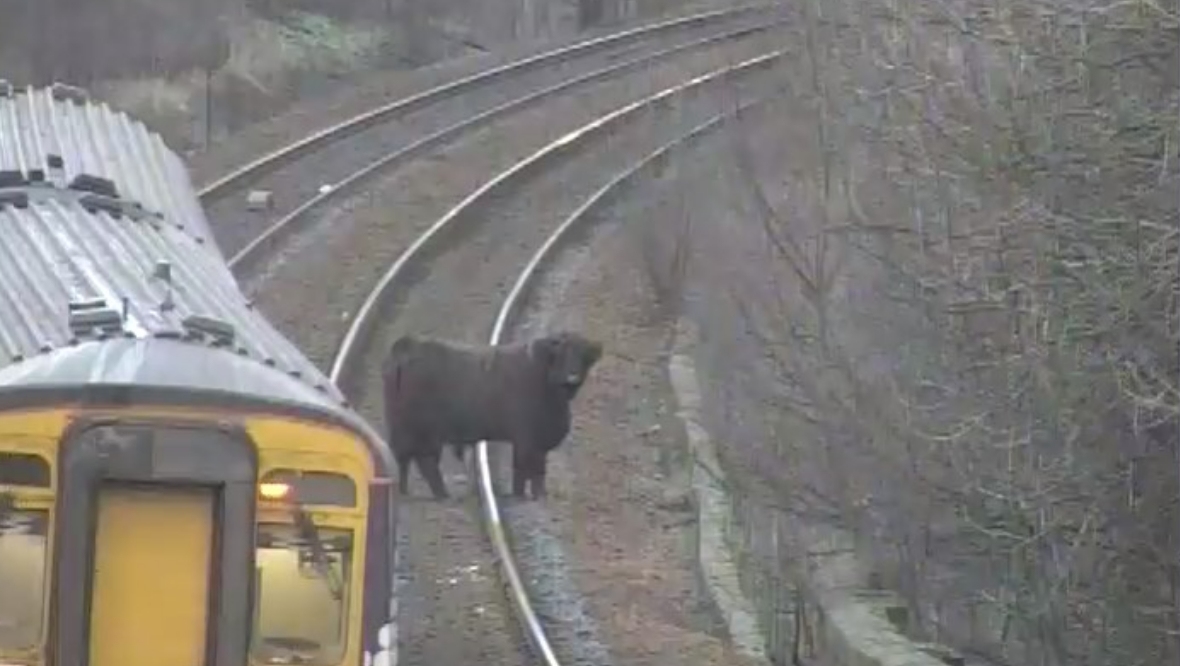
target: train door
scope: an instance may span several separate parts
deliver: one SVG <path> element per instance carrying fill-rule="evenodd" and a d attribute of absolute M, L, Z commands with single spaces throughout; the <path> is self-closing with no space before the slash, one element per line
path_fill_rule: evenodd
<path fill-rule="evenodd" d="M 81 422 L 68 432 L 59 455 L 59 490 L 54 545 L 55 559 L 51 614 L 51 662 L 70 666 L 242 666 L 249 648 L 251 577 L 254 566 L 255 502 L 257 491 L 257 464 L 252 441 L 234 426 L 146 422 Z"/>
<path fill-rule="evenodd" d="M 104 483 L 98 492 L 90 621 L 90 666 L 204 666 L 208 642 L 210 586 L 210 568 L 213 560 L 215 489 L 190 486 L 160 485 L 152 486 Z"/>

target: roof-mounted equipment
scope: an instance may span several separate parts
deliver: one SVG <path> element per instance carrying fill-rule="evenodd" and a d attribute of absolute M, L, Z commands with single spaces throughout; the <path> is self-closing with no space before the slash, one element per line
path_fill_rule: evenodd
<path fill-rule="evenodd" d="M 168 260 L 162 259 L 155 263 L 151 277 L 162 281 L 165 285 L 165 295 L 159 306 L 161 312 L 167 312 L 175 309 L 175 304 L 173 296 L 172 265 Z"/>
<path fill-rule="evenodd" d="M 93 214 L 100 211 L 106 213 L 116 220 L 122 218 L 126 211 L 123 203 L 119 200 L 104 196 L 92 194 L 86 194 L 78 197 L 78 202 L 87 212 Z"/>
<path fill-rule="evenodd" d="M 91 334 L 99 335 L 123 330 L 124 317 L 120 310 L 109 306 L 104 298 L 96 298 L 87 300 L 73 301 L 68 304 L 69 327 L 75 336 L 81 336 Z"/>
<path fill-rule="evenodd" d="M 54 82 L 51 87 L 51 94 L 53 99 L 57 101 L 70 101 L 79 104 L 85 104 L 89 98 L 87 91 L 83 88 L 59 82 Z"/>
<path fill-rule="evenodd" d="M 0 191 L 0 210 L 7 206 L 13 206 L 22 209 L 27 208 L 29 204 L 29 196 L 27 192 L 16 190 L 18 191 Z"/>
<path fill-rule="evenodd" d="M 119 199 L 120 195 L 114 182 L 107 178 L 84 173 L 81 173 L 74 177 L 68 186 L 70 189 L 82 192 L 87 192 L 115 199 Z"/>
<path fill-rule="evenodd" d="M 220 319 L 198 315 L 191 315 L 182 320 L 182 325 L 191 336 L 206 336 L 211 338 L 216 346 L 228 346 L 232 344 L 236 336 L 236 331 L 233 325 Z"/>
<path fill-rule="evenodd" d="M 0 188 L 8 188 L 21 187 L 27 184 L 27 180 L 24 174 L 19 170 L 9 169 L 7 170 L 0 170 Z"/>

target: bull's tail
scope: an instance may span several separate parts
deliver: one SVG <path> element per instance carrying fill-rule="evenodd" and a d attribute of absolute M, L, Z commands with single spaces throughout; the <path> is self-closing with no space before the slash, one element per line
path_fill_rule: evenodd
<path fill-rule="evenodd" d="M 395 343 L 383 367 L 383 387 L 384 391 L 383 402 L 386 429 L 389 440 L 392 444 L 395 435 L 394 428 L 397 418 L 397 404 L 401 387 L 403 370 L 402 365 L 405 355 L 397 353 L 399 344 Z"/>
<path fill-rule="evenodd" d="M 400 337 L 394 341 L 389 350 L 383 368 L 387 373 L 400 366 L 408 359 L 412 356 L 417 345 L 417 339 L 412 336 L 405 335 Z"/>
<path fill-rule="evenodd" d="M 395 397 L 395 393 L 397 389 L 398 377 L 398 371 L 395 367 L 392 378 L 388 372 L 384 374 L 384 389 L 383 404 L 387 439 L 392 445 L 394 436 L 394 426 L 396 418 Z"/>
<path fill-rule="evenodd" d="M 421 352 L 420 340 L 413 335 L 403 335 L 393 342 L 383 365 L 384 405 L 387 432 L 391 445 L 398 433 L 394 431 L 398 422 L 402 418 L 401 411 L 404 407 L 403 402 L 406 396 L 403 395 L 407 374 L 413 370 L 409 366 Z"/>

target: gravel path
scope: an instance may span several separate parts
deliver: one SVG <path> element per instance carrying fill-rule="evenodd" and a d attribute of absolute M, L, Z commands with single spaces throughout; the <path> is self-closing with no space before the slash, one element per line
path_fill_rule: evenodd
<path fill-rule="evenodd" d="M 494 313 L 523 262 L 553 228 L 586 197 L 603 184 L 609 175 L 721 109 L 726 103 L 703 94 L 676 107 L 653 112 L 654 117 L 619 129 L 607 140 L 570 161 L 556 165 L 533 178 L 522 191 L 511 192 L 484 211 L 464 243 L 446 252 L 428 267 L 417 286 L 404 295 L 390 324 L 375 336 L 373 355 L 362 366 L 379 367 L 380 358 L 396 336 L 409 331 L 474 341 L 485 339 Z M 563 620 L 550 625 L 551 637 L 559 653 L 573 663 L 606 664 L 602 642 L 595 640 L 595 621 L 589 616 L 576 612 L 578 596 L 561 574 L 563 567 L 554 542 L 547 547 L 518 550 L 521 567 L 533 580 L 534 601 L 542 615 Z M 377 421 L 380 392 L 378 373 L 370 373 L 356 397 L 363 413 Z M 532 535 L 534 540 L 544 538 L 543 525 L 526 519 L 537 512 L 526 509 L 511 516 L 513 534 Z M 469 487 L 463 467 L 448 459 L 447 472 L 453 483 Z M 425 492 L 416 476 L 412 490 L 421 497 Z M 760 77 L 753 75 L 747 85 L 752 88 Z"/>
<path fill-rule="evenodd" d="M 563 545 L 566 566 L 620 664 L 663 666 L 754 666 L 754 662 L 733 650 L 697 580 L 694 559 L 695 518 L 684 473 L 686 446 L 665 369 L 671 330 L 657 315 L 655 296 L 648 287 L 639 252 L 623 227 L 644 210 L 613 205 L 588 241 L 563 253 L 537 286 L 530 315 L 514 333 L 514 337 L 560 328 L 580 331 L 605 342 L 607 351 L 577 401 L 572 436 L 550 457 L 551 493 L 542 513 L 530 505 L 510 506 L 506 514 L 521 549 L 538 549 L 538 533 Z M 642 183 L 625 200 L 644 197 Z M 537 524 L 537 529 L 521 530 L 524 523 Z"/>
<path fill-rule="evenodd" d="M 618 81 L 608 82 L 508 118 L 427 160 L 418 161 L 390 177 L 380 188 L 350 199 L 313 233 L 300 238 L 248 287 L 264 312 L 321 366 L 326 367 L 351 313 L 380 273 L 421 230 L 495 172 L 592 117 L 652 91 L 717 67 L 720 61 L 737 60 L 768 49 L 772 39 L 692 55 Z M 377 338 L 374 349 L 386 349 L 392 335 L 409 330 L 474 340 L 485 338 L 496 306 L 525 258 L 572 208 L 617 169 L 732 102 L 727 95 L 717 95 L 715 90 L 747 91 L 756 84 L 714 84 L 713 100 L 707 94 L 695 95 L 677 107 L 654 108 L 648 121 L 623 127 L 593 151 L 536 176 L 525 192 L 511 192 L 474 223 L 469 242 L 444 253 L 398 308 L 393 323 Z M 444 505 L 415 497 L 402 511 L 402 563 L 406 577 L 401 599 L 402 664 L 526 663 L 519 634 L 492 570 L 493 565 L 477 516 L 470 506 Z M 357 398 L 362 413 L 379 425 L 377 373 L 371 373 Z M 457 493 L 464 493 L 463 471 L 450 461 L 447 470 Z M 594 647 L 580 635 L 559 642 L 562 649 Z M 412 490 L 420 498 L 426 496 L 416 477 Z M 379 368 L 379 352 L 364 365 Z M 600 650 L 585 661 L 602 663 Z"/>

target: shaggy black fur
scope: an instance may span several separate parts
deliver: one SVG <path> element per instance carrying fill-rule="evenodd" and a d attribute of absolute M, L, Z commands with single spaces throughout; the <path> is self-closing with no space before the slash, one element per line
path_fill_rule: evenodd
<path fill-rule="evenodd" d="M 545 496 L 546 455 L 562 443 L 571 428 L 571 403 L 602 354 L 602 345 L 572 332 L 560 332 L 528 341 L 496 346 L 470 345 L 419 336 L 405 336 L 394 342 L 383 368 L 386 424 L 393 453 L 398 464 L 401 493 L 408 493 L 409 464 L 414 461 L 437 499 L 449 497 L 439 469 L 442 448 L 449 442 L 455 455 L 462 460 L 465 449 L 481 440 L 511 442 L 513 450 L 513 494 L 521 497 L 529 485 L 534 499 Z"/>

